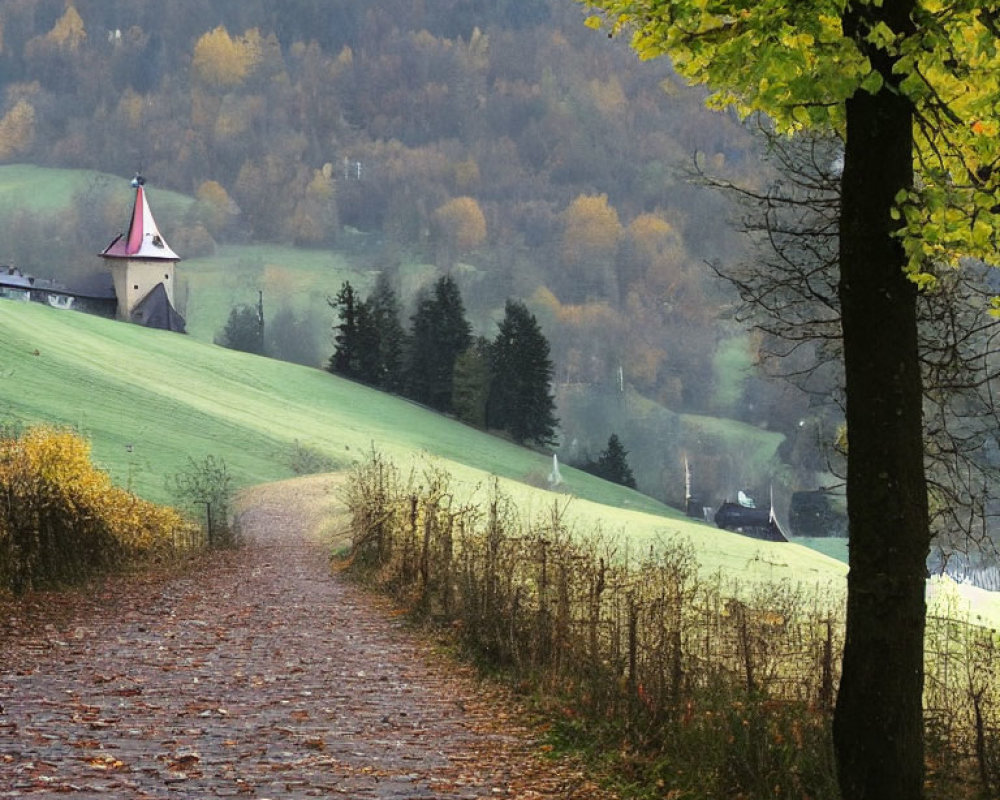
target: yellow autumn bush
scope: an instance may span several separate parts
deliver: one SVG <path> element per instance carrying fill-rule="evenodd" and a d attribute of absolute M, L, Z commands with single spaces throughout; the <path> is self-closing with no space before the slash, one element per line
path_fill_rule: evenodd
<path fill-rule="evenodd" d="M 178 539 L 190 540 L 193 525 L 173 509 L 157 506 L 113 485 L 109 475 L 92 464 L 90 443 L 74 431 L 39 425 L 16 438 L 0 439 L 0 588 L 21 592 L 39 585 L 72 582 L 132 560 L 170 550 Z"/>

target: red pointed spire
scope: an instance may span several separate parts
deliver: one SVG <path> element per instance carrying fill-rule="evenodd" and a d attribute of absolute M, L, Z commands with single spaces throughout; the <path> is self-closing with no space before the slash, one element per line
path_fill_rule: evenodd
<path fill-rule="evenodd" d="M 105 257 L 174 260 L 180 260 L 176 253 L 168 246 L 159 231 L 150 211 L 143 188 L 145 180 L 137 174 L 131 182 L 136 191 L 135 201 L 129 228 L 127 234 L 116 237 L 101 254 Z"/>
<path fill-rule="evenodd" d="M 141 248 L 143 239 L 143 209 L 146 205 L 143 187 L 140 183 L 136 188 L 136 195 L 132 217 L 127 236 L 126 251 L 128 255 L 134 255 L 138 254 Z"/>

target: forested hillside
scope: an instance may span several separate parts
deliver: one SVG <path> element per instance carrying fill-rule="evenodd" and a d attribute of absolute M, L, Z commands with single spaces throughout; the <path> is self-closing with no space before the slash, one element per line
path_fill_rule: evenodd
<path fill-rule="evenodd" d="M 373 271 L 392 276 L 402 263 L 419 260 L 455 277 L 482 336 L 493 337 L 507 297 L 526 301 L 551 343 L 564 452 L 572 458 L 594 457 L 616 431 L 641 465 L 635 476 L 641 489 L 678 501 L 683 493 L 679 435 L 657 440 L 642 431 L 678 431 L 677 413 L 720 415 L 794 436 L 803 403 L 746 371 L 758 342 L 726 319 L 734 297 L 704 264 L 743 258 L 744 243 L 728 223 L 723 197 L 686 179 L 693 160 L 743 183 L 754 184 L 759 164 L 753 135 L 733 117 L 704 110 L 700 93 L 683 88 L 665 63 L 639 63 L 627 48 L 584 27 L 582 10 L 569 0 L 381 0 L 376 3 L 323 0 L 213 2 L 141 0 L 11 0 L 0 6 L 0 162 L 89 169 L 126 176 L 139 169 L 159 191 L 170 189 L 196 198 L 167 236 L 185 259 L 210 255 L 222 243 L 266 242 L 343 251 Z M 37 274 L 63 276 L 93 267 L 79 253 L 94 253 L 123 221 L 121 202 L 105 184 L 95 183 L 77 193 L 72 213 L 53 218 L 14 205 L 1 215 L 2 256 Z M 761 479 L 759 457 L 748 461 L 717 439 L 688 437 L 704 484 L 721 492 Z"/>

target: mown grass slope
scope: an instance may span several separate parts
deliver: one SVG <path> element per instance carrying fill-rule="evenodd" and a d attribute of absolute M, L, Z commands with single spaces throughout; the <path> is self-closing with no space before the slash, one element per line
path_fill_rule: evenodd
<path fill-rule="evenodd" d="M 745 582 L 780 581 L 817 586 L 837 594 L 843 590 L 846 565 L 800 545 L 761 542 L 690 521 L 651 498 L 562 466 L 563 485 L 555 492 L 545 488 L 552 457 L 475 430 L 413 404 L 313 369 L 227 350 L 183 336 L 21 302 L 0 300 L 0 421 L 45 422 L 75 427 L 92 440 L 95 461 L 118 483 L 153 501 L 170 501 L 166 480 L 186 467 L 189 458 L 223 457 L 239 485 L 245 486 L 292 477 L 291 462 L 297 443 L 319 450 L 337 466 L 347 468 L 375 448 L 420 480 L 424 470 L 437 466 L 448 471 L 463 501 L 484 497 L 491 474 L 498 476 L 522 514 L 548 515 L 557 506 L 574 529 L 586 535 L 598 530 L 620 541 L 618 551 L 639 554 L 658 540 L 679 536 L 691 541 L 702 569 Z M 933 584 L 932 592 L 953 611 L 970 610 L 986 624 L 1000 625 L 1000 594 L 967 591 L 946 581 Z"/>
<path fill-rule="evenodd" d="M 566 516 L 580 529 L 600 528 L 610 535 L 627 534 L 631 547 L 642 548 L 656 538 L 683 534 L 697 540 L 707 569 L 744 570 L 756 564 L 763 572 L 792 579 L 829 580 L 843 575 L 843 566 L 799 546 L 777 547 L 689 522 L 653 499 L 563 466 L 564 483 L 556 493 L 545 489 L 552 457 L 475 430 L 409 402 L 312 369 L 223 349 L 183 336 L 12 301 L 0 301 L 0 417 L 26 422 L 43 421 L 76 427 L 92 440 L 95 458 L 117 482 L 152 500 L 169 501 L 165 479 L 185 468 L 188 458 L 222 457 L 241 486 L 290 477 L 296 442 L 320 451 L 340 467 L 348 467 L 375 447 L 405 470 L 439 464 L 471 495 L 497 474 L 524 513 L 549 514 L 554 503 L 567 507 Z"/>
<path fill-rule="evenodd" d="M 402 399 L 387 395 L 316 370 L 218 348 L 187 337 L 7 300 L 0 305 L 0 414 L 17 420 L 43 420 L 76 427 L 93 439 L 96 457 L 121 481 L 130 473 L 136 491 L 163 500 L 162 476 L 181 469 L 189 456 L 223 455 L 243 485 L 287 477 L 296 441 L 321 451 L 340 466 L 347 466 L 373 447 L 397 458 L 425 452 L 453 465 L 513 479 L 543 482 L 550 468 L 550 457 L 472 429 Z M 573 491 L 598 502 L 666 514 L 670 511 L 655 500 L 565 468 L 572 475 Z"/>

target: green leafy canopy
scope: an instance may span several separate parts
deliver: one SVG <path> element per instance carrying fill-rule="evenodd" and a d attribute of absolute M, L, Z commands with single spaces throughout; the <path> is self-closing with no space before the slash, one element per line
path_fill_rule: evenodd
<path fill-rule="evenodd" d="M 599 13 L 586 19 L 591 28 L 607 27 L 612 35 L 630 32 L 632 46 L 642 59 L 668 56 L 680 75 L 711 90 L 710 106 L 734 109 L 744 116 L 759 112 L 767 115 L 780 130 L 790 134 L 806 128 L 844 134 L 845 102 L 859 91 L 891 91 L 909 98 L 914 111 L 914 148 L 915 186 L 899 194 L 896 215 L 909 260 L 910 275 L 923 288 L 932 288 L 938 269 L 957 265 L 963 256 L 993 261 L 1000 228 L 1000 136 L 1000 51 L 1000 5 L 976 0 L 915 0 L 912 14 L 894 29 L 884 21 L 865 25 L 865 8 L 883 6 L 883 0 L 679 0 L 578 0 Z M 849 15 L 861 24 L 845 26 Z"/>

